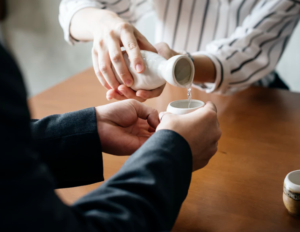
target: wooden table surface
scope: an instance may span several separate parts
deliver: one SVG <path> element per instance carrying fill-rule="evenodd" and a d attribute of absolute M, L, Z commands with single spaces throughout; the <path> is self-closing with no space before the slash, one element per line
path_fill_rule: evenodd
<path fill-rule="evenodd" d="M 194 173 L 188 195 L 183 205 L 173 230 L 182 232 L 189 231 L 278 231 L 282 232 L 293 231 L 300 231 L 300 220 L 289 215 L 283 205 L 282 196 L 283 181 L 287 173 L 294 170 L 300 169 L 300 94 L 283 91 L 254 87 L 233 96 L 226 96 L 208 95 L 193 88 L 192 94 L 193 98 L 205 101 L 209 100 L 214 102 L 218 108 L 219 121 L 223 134 L 219 144 L 219 150 L 206 167 Z M 94 75 L 93 70 L 90 69 L 69 79 L 30 99 L 29 103 L 33 118 L 40 118 L 52 114 L 63 113 L 93 106 L 103 105 L 108 103 L 105 97 L 106 93 Z M 161 111 L 165 110 L 170 101 L 186 98 L 187 89 L 180 89 L 167 85 L 162 95 L 158 98 L 150 100 L 144 103 Z M 70 204 L 85 194 L 99 186 L 101 183 L 86 186 L 57 190 L 57 192 L 65 203 Z M 105 179 L 116 173 L 127 158 L 103 154 Z"/>

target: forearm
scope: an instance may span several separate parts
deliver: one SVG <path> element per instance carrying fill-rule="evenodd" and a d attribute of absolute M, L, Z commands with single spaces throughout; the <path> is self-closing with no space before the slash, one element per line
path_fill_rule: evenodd
<path fill-rule="evenodd" d="M 212 62 L 210 58 L 204 55 L 200 54 L 193 54 L 194 63 L 195 69 L 194 83 L 203 83 L 207 82 L 210 83 L 214 83 L 216 78 L 216 71 L 214 63 Z"/>
<path fill-rule="evenodd" d="M 98 133 L 94 107 L 82 110 L 58 115 L 53 115 L 37 120 L 31 122 L 32 135 L 35 148 L 40 154 L 42 159 L 48 166 L 55 177 L 57 186 L 55 187 L 70 187 L 98 182 L 103 180 L 103 171 L 102 162 L 101 145 Z"/>
<path fill-rule="evenodd" d="M 95 207 L 99 207 L 99 211 L 94 210 L 94 218 L 99 218 L 109 212 L 109 220 L 101 224 L 103 231 L 170 231 L 178 215 L 181 205 L 187 194 L 191 178 L 192 166 L 192 156 L 190 148 L 186 140 L 178 134 L 172 131 L 166 130 L 160 130 L 153 135 L 140 149 L 130 156 L 118 173 L 105 182 L 97 189 L 78 201 L 74 206 L 83 211 L 88 208 Z"/>
<path fill-rule="evenodd" d="M 70 29 L 70 33 L 73 38 L 77 40 L 84 41 L 92 41 L 94 38 L 95 34 L 100 32 L 101 30 L 105 30 L 104 26 L 104 22 L 107 22 L 109 25 L 109 21 L 114 18 L 119 18 L 118 15 L 111 11 L 94 8 L 85 8 L 75 13 L 71 21 Z"/>

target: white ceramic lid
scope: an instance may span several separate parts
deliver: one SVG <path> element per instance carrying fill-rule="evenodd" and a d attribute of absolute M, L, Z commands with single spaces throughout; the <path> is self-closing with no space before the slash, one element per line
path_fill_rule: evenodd
<path fill-rule="evenodd" d="M 284 181 L 285 187 L 288 190 L 298 193 L 300 193 L 300 170 L 296 170 L 287 174 Z"/>

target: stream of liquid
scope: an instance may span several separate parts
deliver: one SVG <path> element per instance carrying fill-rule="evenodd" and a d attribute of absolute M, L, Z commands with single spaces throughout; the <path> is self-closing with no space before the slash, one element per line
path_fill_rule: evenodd
<path fill-rule="evenodd" d="M 191 91 L 191 87 L 188 87 L 187 90 L 188 104 L 188 108 L 190 108 L 191 98 L 192 94 Z"/>

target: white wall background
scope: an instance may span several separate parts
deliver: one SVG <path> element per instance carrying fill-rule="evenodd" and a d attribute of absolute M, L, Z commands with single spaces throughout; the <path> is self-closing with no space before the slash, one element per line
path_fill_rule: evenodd
<path fill-rule="evenodd" d="M 8 0 L 8 17 L 5 22 L 1 25 L 6 44 L 17 60 L 23 72 L 29 92 L 30 97 L 50 87 L 87 68 L 92 65 L 90 52 L 91 50 L 91 43 L 84 43 L 73 46 L 68 45 L 63 39 L 63 34 L 58 21 L 58 7 L 61 0 Z M 282 77 L 290 86 L 292 90 L 300 92 L 300 45 L 296 42 L 300 41 L 300 24 L 296 30 L 278 66 L 278 70 Z M 154 23 L 155 19 L 154 14 L 150 14 L 136 25 L 140 31 L 152 42 L 154 41 Z"/>
<path fill-rule="evenodd" d="M 8 8 L 8 17 L 2 25 L 3 33 L 8 47 L 14 55 L 18 62 L 21 68 L 26 81 L 27 87 L 31 96 L 36 94 L 77 73 L 91 66 L 91 58 L 90 54 L 91 48 L 91 43 L 79 44 L 76 46 L 71 46 L 64 41 L 63 34 L 58 21 L 58 7 L 61 0 L 7 0 Z"/>
<path fill-rule="evenodd" d="M 291 91 L 300 92 L 300 38 L 300 23 L 299 23 L 294 32 L 284 53 L 277 67 L 277 70 L 289 86 L 291 90 Z"/>

